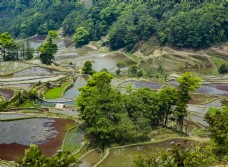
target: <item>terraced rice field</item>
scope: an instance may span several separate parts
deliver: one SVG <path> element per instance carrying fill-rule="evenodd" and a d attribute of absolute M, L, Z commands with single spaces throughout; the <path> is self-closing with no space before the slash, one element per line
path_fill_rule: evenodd
<path fill-rule="evenodd" d="M 171 148 L 171 147 L 170 143 L 172 142 L 179 143 L 184 146 L 186 147 L 190 147 L 192 146 L 194 142 L 189 140 L 186 140 L 186 142 L 182 139 L 172 139 L 174 140 L 169 140 L 160 142 L 142 145 L 137 145 L 124 147 L 114 148 L 109 150 L 109 154 L 100 165 L 97 166 L 102 167 L 118 167 L 122 166 L 127 167 L 132 167 L 133 163 L 133 159 L 139 154 L 141 154 L 145 156 L 152 154 L 154 154 L 163 149 Z"/>
<path fill-rule="evenodd" d="M 56 153 L 57 150 L 60 149 L 63 139 L 67 131 L 68 130 L 77 124 L 72 120 L 57 118 L 35 118 L 33 119 L 19 120 L 15 121 L 5 122 L 0 122 L 0 132 L 1 136 L 0 141 L 0 158 L 6 160 L 10 160 L 19 161 L 24 155 L 24 150 L 29 147 L 30 144 L 37 144 L 42 151 L 43 151 L 45 155 L 50 156 Z"/>
<path fill-rule="evenodd" d="M 14 95 L 14 91 L 10 89 L 8 89 L 0 88 L 0 95 L 4 97 L 6 101 L 7 99 L 7 101 L 10 100 Z"/>
<path fill-rule="evenodd" d="M 15 62 L 9 61 L 11 62 L 0 62 L 0 75 L 6 75 L 14 73 L 18 71 L 20 71 L 33 66 L 35 65 L 27 63 L 19 62 Z"/>

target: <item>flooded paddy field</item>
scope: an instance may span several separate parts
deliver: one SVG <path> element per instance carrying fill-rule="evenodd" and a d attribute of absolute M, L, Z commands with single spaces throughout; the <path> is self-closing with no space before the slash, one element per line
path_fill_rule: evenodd
<path fill-rule="evenodd" d="M 96 150 L 94 150 L 92 151 L 87 154 L 82 158 L 81 159 L 82 163 L 78 166 L 81 167 L 92 167 L 97 163 L 100 161 L 101 157 L 101 152 Z"/>
<path fill-rule="evenodd" d="M 21 62 L 17 61 L 19 62 L 7 61 L 9 62 L 0 62 L 0 75 L 6 75 L 14 73 L 18 71 L 20 71 L 28 68 L 34 66 L 33 64 Z"/>
<path fill-rule="evenodd" d="M 0 113 L 0 121 L 14 120 L 18 119 L 22 119 L 31 118 L 31 116 L 23 114 L 11 113 Z"/>
<path fill-rule="evenodd" d="M 51 156 L 56 153 L 57 150 L 60 149 L 62 142 L 67 130 L 68 130 L 77 124 L 73 120 L 57 118 L 35 118 L 33 119 L 20 120 L 14 121 L 4 122 L 0 122 L 0 132 L 1 136 L 0 141 L 0 158 L 6 160 L 13 160 L 18 162 L 24 155 L 24 149 L 28 148 L 30 144 L 37 144 L 41 150 L 47 156 Z"/>
<path fill-rule="evenodd" d="M 17 72 L 13 74 L 13 77 L 30 76 L 36 76 L 51 75 L 56 75 L 61 73 L 62 72 L 49 68 L 39 67 L 35 66 L 37 67 L 31 67 L 21 71 Z"/>
<path fill-rule="evenodd" d="M 79 116 L 80 112 L 76 110 L 74 110 L 71 108 L 68 107 L 63 110 L 59 110 L 54 108 L 50 108 L 50 112 L 57 114 L 59 114 L 66 115 L 71 117 L 75 117 Z M 72 105 L 73 107 L 73 104 Z"/>
<path fill-rule="evenodd" d="M 64 97 L 53 99 L 44 99 L 41 101 L 40 101 L 36 103 L 42 107 L 55 107 L 56 103 L 61 103 L 67 106 L 67 107 L 74 106 L 75 104 L 75 100 L 78 96 L 80 93 L 80 91 L 78 89 L 86 84 L 86 79 L 88 79 L 82 76 L 79 76 L 75 81 L 72 87 L 65 92 L 63 96 Z M 66 113 L 71 115 L 71 111 L 67 112 L 69 111 L 67 109 Z M 54 112 L 61 112 L 58 110 L 51 110 Z M 72 116 L 76 114 L 72 113 L 73 114 Z"/>
<path fill-rule="evenodd" d="M 22 84 L 33 84 L 39 82 L 43 82 L 54 81 L 59 79 L 65 77 L 65 75 L 53 75 L 55 76 L 41 77 L 43 78 L 37 77 L 39 78 L 35 77 L 35 79 L 32 77 L 28 77 L 31 79 L 27 80 L 24 80 L 20 77 L 16 78 L 18 79 L 14 78 L 10 78 L 6 80 L 8 81 L 4 80 L 5 81 L 1 83 L 4 85 L 8 85 L 7 84 L 11 85 Z"/>
<path fill-rule="evenodd" d="M 80 93 L 81 92 L 77 89 L 79 88 L 85 85 L 86 85 L 86 79 L 82 77 L 79 76 L 74 83 L 73 87 L 67 90 L 63 96 L 63 98 L 71 99 L 75 99 Z"/>
<path fill-rule="evenodd" d="M 68 151 L 72 152 L 78 149 L 82 146 L 82 142 L 84 134 L 84 131 L 78 127 L 71 129 L 67 134 L 66 139 L 65 137 L 65 141 L 63 145 L 63 151 Z"/>
<path fill-rule="evenodd" d="M 22 89 L 28 92 L 34 84 L 35 83 L 26 83 L 28 84 L 24 83 L 26 84 L 6 84 L 1 86 L 1 88 L 5 88 L 8 89 L 6 88 L 13 89 Z"/>
<path fill-rule="evenodd" d="M 204 94 L 192 93 L 194 94 L 190 94 L 191 98 L 188 102 L 189 104 L 198 105 L 202 104 L 204 105 L 211 102 L 216 100 L 217 98 L 218 100 L 218 96 L 216 95 L 210 95 Z"/>
<path fill-rule="evenodd" d="M 156 90 L 160 89 L 163 85 L 163 84 L 158 83 L 154 82 L 144 81 L 133 80 L 130 80 L 126 81 L 120 84 L 119 87 L 125 88 L 128 84 L 132 84 L 133 88 L 137 88 L 146 87 Z"/>
<path fill-rule="evenodd" d="M 206 106 L 213 107 L 222 108 L 222 103 L 221 105 L 220 99 L 213 101 L 209 103 L 203 104 Z"/>
<path fill-rule="evenodd" d="M 106 53 L 101 53 L 94 51 L 89 52 L 87 55 L 83 56 L 79 56 L 79 55 L 76 50 L 74 53 L 70 53 L 57 55 L 57 63 L 60 64 L 69 64 L 70 62 L 76 66 L 78 68 L 82 68 L 85 62 L 85 61 L 90 60 L 92 63 L 95 70 L 98 71 L 103 70 L 101 69 L 105 68 L 111 72 L 115 72 L 116 68 L 117 70 L 116 63 L 122 61 L 129 65 L 130 64 L 134 64 L 134 62 L 124 56 L 118 55 L 114 55 Z"/>
<path fill-rule="evenodd" d="M 206 122 L 205 118 L 198 115 L 196 115 L 192 114 L 191 117 L 191 121 L 195 122 L 196 123 L 200 123 L 198 124 L 205 126 L 203 127 L 207 127 L 210 125 Z"/>
<path fill-rule="evenodd" d="M 191 147 L 195 141 L 187 140 L 185 145 L 185 140 L 181 139 L 171 139 L 169 140 L 156 143 L 147 144 L 141 145 L 137 145 L 124 147 L 114 148 L 109 150 L 109 154 L 102 162 L 102 163 L 97 166 L 102 167 L 118 167 L 122 166 L 127 167 L 131 167 L 133 164 L 133 159 L 139 154 L 141 154 L 145 156 L 152 154 L 154 154 L 163 149 L 171 148 L 171 147 L 170 143 L 172 142 L 179 143 L 184 146 L 189 147 Z"/>
<path fill-rule="evenodd" d="M 4 97 L 6 101 L 7 99 L 7 101 L 10 100 L 14 95 L 14 90 L 9 89 L 5 88 L 0 88 L 0 95 Z"/>
<path fill-rule="evenodd" d="M 213 84 L 202 84 L 201 87 L 196 90 L 196 93 L 206 94 L 217 95 L 228 96 L 228 84 L 217 83 L 217 84 L 215 83 Z M 175 81 L 169 81 L 169 85 L 170 84 L 175 87 L 179 86 L 177 85 L 179 84 Z"/>
<path fill-rule="evenodd" d="M 219 95 L 228 96 L 228 84 L 204 84 L 199 88 L 197 90 L 198 93 L 206 94 L 210 94 Z"/>

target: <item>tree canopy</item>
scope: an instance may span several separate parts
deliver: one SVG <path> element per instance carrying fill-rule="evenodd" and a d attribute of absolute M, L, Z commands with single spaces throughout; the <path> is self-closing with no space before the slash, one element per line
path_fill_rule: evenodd
<path fill-rule="evenodd" d="M 22 162 L 19 163 L 19 167 L 32 167 L 49 166 L 62 167 L 66 167 L 70 165 L 75 166 L 79 164 L 79 163 L 75 158 L 71 156 L 70 158 L 69 154 L 71 153 L 67 152 L 64 152 L 60 151 L 59 150 L 57 154 L 51 157 L 47 158 L 44 155 L 39 149 L 37 145 L 32 144 L 31 146 L 30 144 L 30 148 L 25 150 L 25 155 L 22 161 Z"/>
<path fill-rule="evenodd" d="M 47 34 L 49 30 L 58 30 L 62 25 L 65 35 L 71 35 L 75 34 L 75 38 L 76 44 L 81 45 L 85 44 L 90 41 L 99 40 L 103 36 L 108 36 L 108 40 L 103 43 L 114 50 L 124 48 L 128 51 L 132 51 L 144 41 L 148 40 L 152 36 L 157 38 L 162 45 L 166 43 L 181 47 L 189 47 L 196 48 L 207 47 L 217 43 L 226 42 L 228 37 L 227 18 L 228 13 L 227 6 L 227 2 L 223 1 L 171 1 L 167 0 L 159 1 L 93 1 L 88 4 L 81 2 L 70 1 L 66 0 L 44 1 L 40 2 L 36 1 L 26 1 L 2 0 L 0 3 L 0 15 L 2 16 L 0 20 L 0 33 L 7 31 L 15 37 L 25 37 L 37 34 Z"/>
<path fill-rule="evenodd" d="M 53 31 L 49 31 L 49 34 L 45 42 L 39 47 L 39 51 L 41 52 L 40 55 L 40 59 L 43 64 L 47 64 L 50 65 L 54 59 L 54 54 L 57 52 L 58 48 L 57 43 L 56 45 L 53 41 L 53 39 L 57 37 L 57 32 Z"/>

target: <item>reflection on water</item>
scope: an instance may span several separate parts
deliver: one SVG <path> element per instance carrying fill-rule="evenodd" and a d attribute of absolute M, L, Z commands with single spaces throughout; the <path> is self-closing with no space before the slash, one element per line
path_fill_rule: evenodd
<path fill-rule="evenodd" d="M 63 97 L 55 99 L 50 99 L 43 101 L 39 101 L 36 103 L 42 107 L 55 107 L 56 103 L 61 103 L 66 105 L 67 106 L 71 106 L 75 104 L 75 100 L 80 93 L 81 92 L 77 89 L 85 85 L 86 83 L 86 78 L 84 77 L 79 76 L 74 83 L 73 87 L 71 88 L 66 91 Z"/>
<path fill-rule="evenodd" d="M 29 76 L 34 76 L 41 75 L 39 76 L 48 75 L 58 74 L 62 73 L 56 70 L 52 69 L 51 69 L 40 67 L 30 67 L 32 68 L 25 69 L 25 70 L 14 73 L 13 77 Z"/>
<path fill-rule="evenodd" d="M 78 166 L 81 167 L 93 167 L 96 163 L 100 161 L 101 156 L 101 152 L 94 150 L 92 151 L 82 158 L 82 163 Z"/>
<path fill-rule="evenodd" d="M 108 157 L 98 166 L 101 167 L 132 167 L 133 163 L 133 159 L 139 154 L 145 155 L 149 155 L 152 153 L 156 153 L 162 149 L 165 149 L 171 147 L 170 144 L 172 142 L 179 143 L 184 146 L 189 147 L 192 145 L 192 141 L 186 141 L 186 144 L 184 144 L 184 140 L 178 139 L 174 139 L 172 140 L 168 140 L 163 142 L 148 144 L 144 145 L 130 146 L 122 148 L 110 149 Z"/>
<path fill-rule="evenodd" d="M 7 100 L 8 100 L 12 98 L 14 94 L 14 91 L 10 89 L 4 89 L 0 88 L 0 95 L 4 97 L 6 101 Z"/>
<path fill-rule="evenodd" d="M 69 131 L 66 137 L 66 139 L 64 145 L 64 151 L 68 151 L 72 152 L 76 150 L 77 149 L 78 149 L 82 146 L 82 142 L 84 134 L 84 132 L 81 128 L 77 127 L 78 128 L 75 128 Z"/>
<path fill-rule="evenodd" d="M 8 144 L 16 142 L 16 143 L 24 145 L 29 145 L 33 143 L 36 144 L 40 144 L 44 142 L 47 142 L 50 138 L 54 138 L 58 135 L 58 131 L 51 125 L 56 121 L 53 119 L 47 119 L 41 118 L 39 119 L 31 119 L 21 120 L 6 122 L 0 122 L 0 132 L 1 136 L 0 140 L 0 144 Z M 15 114 L 7 114 L 9 115 L 16 116 Z M 21 116 L 25 117 L 22 115 L 21 115 Z"/>
<path fill-rule="evenodd" d="M 228 96 L 228 84 L 202 84 L 201 87 L 196 90 L 197 93 L 208 94 L 217 95 L 221 95 Z M 170 81 L 169 83 L 174 86 L 177 87 L 178 85 L 179 84 L 175 81 Z"/>
<path fill-rule="evenodd" d="M 221 100 L 216 100 L 211 102 L 203 105 L 213 107 L 221 108 L 222 106 L 221 102 L 219 101 Z"/>
<path fill-rule="evenodd" d="M 73 87 L 66 91 L 66 92 L 63 97 L 63 98 L 67 98 L 74 99 L 80 94 L 80 91 L 77 89 L 79 88 L 85 85 L 86 85 L 86 80 L 82 77 L 78 77 L 74 83 Z"/>
<path fill-rule="evenodd" d="M 13 114 L 5 113 L 7 114 L 0 113 L 0 121 L 3 120 L 19 119 L 22 118 L 27 118 L 32 117 L 27 115 L 21 114 Z M 2 126 L 4 126 L 0 124 L 0 129 L 1 127 Z"/>
<path fill-rule="evenodd" d="M 162 86 L 162 84 L 152 82 L 146 81 L 145 81 L 130 80 L 125 82 L 121 84 L 120 83 L 120 87 L 124 87 L 124 88 L 130 83 L 131 83 L 133 88 L 137 88 L 146 87 L 157 90 L 158 88 L 159 90 Z"/>

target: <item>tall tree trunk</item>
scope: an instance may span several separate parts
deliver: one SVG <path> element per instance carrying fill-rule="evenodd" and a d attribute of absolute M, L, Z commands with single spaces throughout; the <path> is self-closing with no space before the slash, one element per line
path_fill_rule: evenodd
<path fill-rule="evenodd" d="M 166 114 L 165 123 L 164 123 L 166 127 L 167 125 L 168 116 L 170 113 L 171 105 L 169 105 L 168 110 Z"/>

